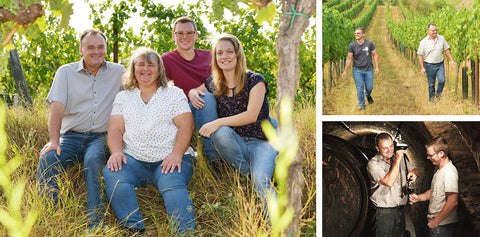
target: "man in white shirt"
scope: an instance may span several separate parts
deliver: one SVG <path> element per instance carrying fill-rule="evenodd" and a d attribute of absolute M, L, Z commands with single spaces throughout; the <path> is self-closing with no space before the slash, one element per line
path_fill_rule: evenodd
<path fill-rule="evenodd" d="M 435 138 L 425 146 L 427 150 L 427 157 L 434 165 L 438 167 L 433 177 L 430 189 L 424 193 L 418 195 L 416 194 L 411 194 L 409 198 L 411 204 L 421 201 L 425 201 L 430 200 L 427 218 L 428 218 L 429 236 L 455 236 L 458 219 L 457 213 L 458 195 L 458 174 L 457 170 L 451 161 L 448 156 L 448 145 L 446 140 L 441 137 Z"/>
<path fill-rule="evenodd" d="M 427 26 L 428 30 L 428 35 L 421 41 L 417 52 L 420 66 L 421 66 L 421 72 L 427 75 L 428 84 L 429 88 L 429 98 L 430 102 L 433 102 L 435 98 L 440 98 L 444 86 L 445 80 L 445 74 L 443 53 L 444 51 L 446 55 L 453 63 L 454 68 L 456 65 L 456 63 L 453 59 L 449 49 L 450 47 L 449 45 L 443 36 L 437 34 L 437 28 L 435 24 L 431 23 Z M 435 81 L 436 77 L 438 80 L 438 87 L 435 93 Z"/>
<path fill-rule="evenodd" d="M 372 194 L 370 198 L 374 205 L 376 210 L 375 217 L 375 231 L 377 237 L 385 236 L 386 237 L 403 236 L 405 232 L 405 213 L 404 208 L 407 202 L 406 186 L 407 182 L 407 176 L 412 183 L 417 179 L 417 171 L 404 156 L 406 150 L 400 150 L 394 151 L 395 146 L 392 137 L 387 133 L 381 133 L 376 136 L 376 147 L 378 154 L 369 160 L 367 165 L 367 169 L 370 180 Z"/>

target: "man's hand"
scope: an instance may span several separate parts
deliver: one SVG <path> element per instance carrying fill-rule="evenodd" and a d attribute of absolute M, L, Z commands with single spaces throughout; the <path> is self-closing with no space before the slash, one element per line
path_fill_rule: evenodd
<path fill-rule="evenodd" d="M 341 78 L 346 78 L 346 72 L 343 72 L 341 76 L 343 77 Z"/>
<path fill-rule="evenodd" d="M 436 221 L 436 218 L 434 218 L 430 220 L 427 225 L 428 225 L 429 228 L 434 228 L 438 227 L 440 222 Z"/>
<path fill-rule="evenodd" d="M 378 69 L 380 68 L 376 67 L 375 70 L 376 75 L 379 75 L 380 70 Z"/>
<path fill-rule="evenodd" d="M 47 153 L 52 150 L 56 150 L 57 155 L 60 156 L 61 152 L 61 149 L 60 145 L 56 142 L 49 141 L 45 146 L 44 146 L 40 152 L 40 156 L 42 156 L 46 154 Z"/>
<path fill-rule="evenodd" d="M 110 157 L 107 163 L 107 167 L 112 171 L 116 171 L 121 170 L 122 166 L 122 162 L 125 164 L 127 164 L 127 159 L 124 153 L 122 152 L 114 152 Z"/>
<path fill-rule="evenodd" d="M 172 152 L 164 158 L 164 159 L 161 166 L 162 168 L 162 173 L 173 173 L 175 168 L 178 167 L 178 173 L 181 173 L 181 165 L 183 156 L 184 155 L 173 152 Z"/>
<path fill-rule="evenodd" d="M 423 68 L 422 66 L 421 70 L 422 74 L 424 74 L 425 76 L 426 72 L 425 68 Z"/>
<path fill-rule="evenodd" d="M 417 202 L 420 201 L 419 196 L 417 194 L 413 193 L 414 194 L 410 194 L 409 197 L 409 201 L 410 205 L 412 205 Z"/>
<path fill-rule="evenodd" d="M 205 102 L 200 96 L 200 95 L 203 96 L 205 95 L 204 92 L 201 91 L 196 89 L 192 89 L 188 92 L 188 96 L 192 104 L 196 109 L 200 109 L 204 107 L 205 106 Z"/>

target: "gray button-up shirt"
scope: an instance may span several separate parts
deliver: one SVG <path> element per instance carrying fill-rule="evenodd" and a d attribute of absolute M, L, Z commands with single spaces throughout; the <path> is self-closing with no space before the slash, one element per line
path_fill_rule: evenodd
<path fill-rule="evenodd" d="M 45 101 L 50 105 L 54 101 L 62 103 L 65 107 L 60 134 L 70 131 L 80 132 L 84 133 L 89 132 L 106 132 L 113 102 L 116 95 L 122 88 L 122 76 L 126 70 L 123 65 L 105 61 L 95 76 L 87 71 L 84 67 L 83 58 L 79 61 L 61 66 L 57 71 L 49 93 Z"/>
<path fill-rule="evenodd" d="M 424 62 L 431 63 L 439 63 L 443 61 L 444 60 L 443 56 L 443 52 L 451 47 L 449 45 L 443 36 L 439 35 L 438 34 L 434 41 L 428 36 L 427 36 L 421 41 L 417 52 L 418 55 L 423 55 L 424 57 Z"/>
<path fill-rule="evenodd" d="M 367 169 L 370 180 L 372 194 L 370 198 L 376 207 L 382 207 L 386 208 L 395 207 L 406 204 L 407 202 L 408 196 L 405 192 L 406 188 L 406 177 L 405 162 L 403 157 L 401 157 L 399 174 L 392 187 L 390 187 L 379 184 L 379 180 L 383 178 L 391 169 L 391 164 L 384 160 L 380 154 L 378 154 L 369 161 L 367 165 Z M 414 168 L 407 159 L 407 167 L 409 172 Z M 393 159 L 392 162 L 393 165 Z"/>

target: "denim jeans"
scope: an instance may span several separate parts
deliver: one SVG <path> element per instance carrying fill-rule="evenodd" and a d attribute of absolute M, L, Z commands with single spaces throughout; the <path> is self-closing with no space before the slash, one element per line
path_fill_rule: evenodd
<path fill-rule="evenodd" d="M 231 165 L 235 167 L 235 169 L 244 175 L 251 175 L 253 181 L 254 189 L 265 204 L 269 194 L 273 194 L 276 198 L 276 190 L 271 186 L 271 181 L 275 167 L 278 153 L 267 141 L 265 141 L 250 137 L 241 137 L 231 128 L 227 126 L 221 126 L 216 132 L 212 134 L 212 141 L 221 158 Z M 267 214 L 268 213 L 267 206 L 263 205 Z"/>
<path fill-rule="evenodd" d="M 208 92 L 204 92 L 206 96 L 200 96 L 205 102 L 205 106 L 200 109 L 196 109 L 191 103 L 189 104 L 194 118 L 196 130 L 200 128 L 205 124 L 214 120 L 218 118 L 216 103 L 216 98 L 212 93 Z M 202 141 L 203 145 L 203 155 L 207 158 L 209 162 L 220 160 L 219 156 L 212 144 L 211 138 L 206 138 L 208 137 L 201 136 Z M 270 121 L 276 130 L 278 127 L 278 123 L 274 118 L 270 117 Z"/>
<path fill-rule="evenodd" d="M 432 101 L 436 97 L 440 97 L 442 93 L 445 82 L 445 75 L 444 62 L 439 63 L 435 64 L 424 63 L 424 67 L 426 72 L 428 83 L 429 100 Z M 435 81 L 436 77 L 438 81 L 438 87 L 436 93 L 435 90 Z"/>
<path fill-rule="evenodd" d="M 87 213 L 89 221 L 89 228 L 95 227 L 102 222 L 105 211 L 105 200 L 103 196 L 103 189 L 101 185 L 102 171 L 109 154 L 106 142 L 106 133 L 85 133 L 67 132 L 60 137 L 61 156 L 57 155 L 55 149 L 40 157 L 37 173 L 37 179 L 40 185 L 40 191 L 48 193 L 56 205 L 58 198 L 58 182 L 57 175 L 67 169 L 78 163 L 83 162 L 86 182 L 87 196 Z"/>
<path fill-rule="evenodd" d="M 352 72 L 357 91 L 357 97 L 359 105 L 361 108 L 365 108 L 365 97 L 369 98 L 373 89 L 373 87 L 374 75 L 373 70 L 363 71 L 359 69 L 355 68 L 353 68 Z"/>
<path fill-rule="evenodd" d="M 405 215 L 404 206 L 400 206 L 393 208 L 376 208 L 375 219 L 375 231 L 377 237 L 400 237 L 404 236 L 405 230 Z"/>
<path fill-rule="evenodd" d="M 176 167 L 173 173 L 162 173 L 161 161 L 152 163 L 139 161 L 126 153 L 127 164 L 122 164 L 122 168 L 116 172 L 105 167 L 103 174 L 108 199 L 112 208 L 122 227 L 141 229 L 145 229 L 145 224 L 139 209 L 135 188 L 154 184 L 158 189 L 163 199 L 172 230 L 186 234 L 186 231 L 193 231 L 195 227 L 195 219 L 194 215 L 193 204 L 186 186 L 189 182 L 193 174 L 193 170 L 195 163 L 195 158 L 190 155 L 184 155 L 181 165 L 181 174 Z"/>
<path fill-rule="evenodd" d="M 438 227 L 434 228 L 429 228 L 429 237 L 452 237 L 456 236 L 457 223 L 456 222 L 454 223 L 443 225 L 439 225 Z"/>
<path fill-rule="evenodd" d="M 213 94 L 209 92 L 205 92 L 205 96 L 200 96 L 205 102 L 205 106 L 200 109 L 196 109 L 191 103 L 189 104 L 194 118 L 196 130 L 197 129 L 201 128 L 204 124 L 214 120 L 218 118 L 216 104 L 216 99 Z M 209 162 L 213 162 L 220 159 L 216 151 L 212 145 L 211 138 L 206 138 L 208 137 L 201 136 L 203 147 L 203 154 Z"/>

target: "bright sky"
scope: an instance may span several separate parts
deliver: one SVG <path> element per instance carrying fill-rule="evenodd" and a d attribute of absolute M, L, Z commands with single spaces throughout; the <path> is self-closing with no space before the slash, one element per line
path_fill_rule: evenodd
<path fill-rule="evenodd" d="M 105 1 L 103 0 L 90 0 L 88 4 L 85 0 L 69 0 L 74 4 L 73 6 L 74 14 L 71 16 L 69 24 L 75 29 L 77 33 L 81 33 L 85 30 L 93 27 L 93 21 L 90 19 L 88 19 L 91 11 L 89 4 L 100 3 Z M 175 5 L 178 5 L 183 2 L 186 4 L 196 3 L 198 0 L 185 0 L 181 1 L 175 0 L 152 0 L 156 3 L 160 3 L 165 6 L 168 7 Z M 137 11 L 133 17 L 127 21 L 127 25 L 133 27 L 134 30 L 140 28 L 132 26 L 136 26 L 143 25 L 143 21 L 139 15 Z M 120 2 L 120 0 L 113 0 L 113 3 Z M 207 4 L 211 4 L 211 0 L 207 0 Z M 203 22 L 207 22 L 207 20 L 202 18 Z M 109 16 L 105 18 L 109 19 Z"/>

